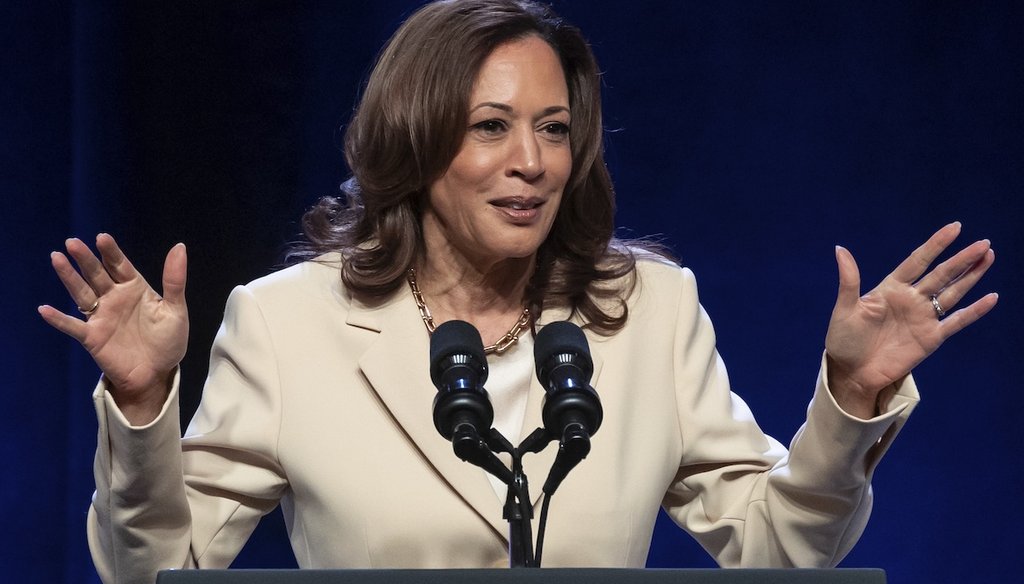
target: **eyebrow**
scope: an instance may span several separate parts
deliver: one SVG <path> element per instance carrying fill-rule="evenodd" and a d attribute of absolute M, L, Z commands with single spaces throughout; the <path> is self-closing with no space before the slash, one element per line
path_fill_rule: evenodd
<path fill-rule="evenodd" d="M 471 113 L 483 108 L 488 107 L 504 111 L 510 114 L 515 112 L 510 105 L 498 102 L 483 102 L 473 107 L 470 111 Z M 571 113 L 568 107 L 557 105 L 555 106 L 549 106 L 542 111 L 540 117 L 544 117 L 550 115 L 561 112 Z"/>

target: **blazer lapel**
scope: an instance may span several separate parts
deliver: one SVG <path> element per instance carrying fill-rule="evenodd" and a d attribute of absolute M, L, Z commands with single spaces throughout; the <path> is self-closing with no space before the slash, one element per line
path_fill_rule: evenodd
<path fill-rule="evenodd" d="M 382 306 L 368 307 L 354 302 L 347 321 L 349 325 L 379 331 L 379 336 L 359 360 L 360 367 L 375 392 L 419 452 L 436 470 L 442 479 L 484 520 L 493 528 L 498 536 L 507 541 L 507 527 L 502 518 L 502 508 L 484 471 L 455 457 L 451 443 L 438 434 L 433 424 L 432 407 L 436 391 L 429 377 L 429 337 L 409 291 L 405 287 Z"/>

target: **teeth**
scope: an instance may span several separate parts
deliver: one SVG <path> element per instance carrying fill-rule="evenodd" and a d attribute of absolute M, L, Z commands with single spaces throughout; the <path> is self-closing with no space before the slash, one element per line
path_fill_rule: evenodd
<path fill-rule="evenodd" d="M 512 209 L 517 210 L 526 210 L 534 208 L 534 205 L 528 205 L 521 203 L 513 203 L 510 205 Z"/>

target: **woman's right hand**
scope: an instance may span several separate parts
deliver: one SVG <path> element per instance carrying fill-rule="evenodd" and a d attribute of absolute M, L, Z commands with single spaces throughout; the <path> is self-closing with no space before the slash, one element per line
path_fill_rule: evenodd
<path fill-rule="evenodd" d="M 130 262 L 110 235 L 100 233 L 95 240 L 100 259 L 81 241 L 74 238 L 67 240 L 65 248 L 79 269 L 73 267 L 67 256 L 59 252 L 51 253 L 51 264 L 74 302 L 85 316 L 84 320 L 65 314 L 49 305 L 39 306 L 39 313 L 48 324 L 79 341 L 90 354 L 104 374 L 110 392 L 124 415 L 132 425 L 143 425 L 155 419 L 168 395 L 174 370 L 185 355 L 188 337 L 188 318 L 184 292 L 185 288 L 187 259 L 184 243 L 177 244 L 167 254 L 163 271 L 163 298 L 152 288 Z"/>

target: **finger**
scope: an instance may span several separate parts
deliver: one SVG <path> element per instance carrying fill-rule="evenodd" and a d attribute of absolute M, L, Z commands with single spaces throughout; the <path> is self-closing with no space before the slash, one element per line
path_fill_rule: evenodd
<path fill-rule="evenodd" d="M 79 307 L 89 307 L 96 301 L 97 295 L 92 288 L 73 267 L 68 259 L 64 254 L 55 251 L 51 253 L 51 265 L 73 301 Z"/>
<path fill-rule="evenodd" d="M 83 242 L 76 238 L 69 238 L 65 244 L 68 252 L 78 266 L 82 276 L 97 295 L 102 295 L 113 287 L 114 283 L 101 262 Z"/>
<path fill-rule="evenodd" d="M 986 239 L 978 241 L 965 248 L 952 257 L 940 264 L 916 283 L 915 287 L 925 295 L 937 294 L 966 274 L 971 268 L 984 258 L 991 247 L 990 241 Z"/>
<path fill-rule="evenodd" d="M 990 293 L 966 307 L 948 316 L 940 322 L 940 329 L 943 335 L 943 340 L 947 339 L 979 319 L 990 311 L 996 304 L 998 300 L 998 293 Z"/>
<path fill-rule="evenodd" d="M 184 306 L 185 302 L 185 290 L 187 271 L 187 257 L 186 246 L 182 243 L 178 243 L 169 251 L 165 260 L 163 272 L 163 299 L 173 305 Z"/>
<path fill-rule="evenodd" d="M 96 245 L 101 255 L 102 263 L 110 277 L 115 282 L 125 282 L 137 277 L 142 277 L 117 244 L 111 235 L 104 233 L 99 233 L 96 239 Z"/>
<path fill-rule="evenodd" d="M 855 306 L 860 296 L 860 278 L 859 269 L 853 256 L 846 248 L 837 245 L 835 249 L 836 258 L 839 275 L 839 287 L 836 304 L 836 309 L 850 309 Z"/>
<path fill-rule="evenodd" d="M 47 323 L 62 332 L 81 342 L 84 340 L 87 332 L 87 325 L 83 321 L 65 314 L 49 305 L 43 305 L 38 307 L 38 312 Z"/>
<path fill-rule="evenodd" d="M 976 261 L 963 272 L 950 284 L 944 288 L 937 295 L 942 305 L 952 308 L 966 295 L 995 262 L 995 251 L 989 248 L 981 258 Z"/>
<path fill-rule="evenodd" d="M 959 235 L 962 224 L 958 221 L 949 224 L 940 229 L 935 233 L 923 244 L 912 252 L 891 274 L 896 280 L 908 284 L 913 284 L 928 268 L 935 260 L 952 242 Z"/>

